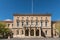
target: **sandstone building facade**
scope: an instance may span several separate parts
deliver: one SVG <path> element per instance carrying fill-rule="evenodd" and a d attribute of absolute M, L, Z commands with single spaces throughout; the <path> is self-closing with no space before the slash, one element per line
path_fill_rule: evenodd
<path fill-rule="evenodd" d="M 55 22 L 52 22 L 51 18 L 51 14 L 14 14 L 13 17 L 13 21 L 3 21 L 6 22 L 7 27 L 11 29 L 13 33 L 13 37 L 27 38 L 36 38 L 39 37 L 37 38 L 46 37 L 56 37 L 59 35 L 54 31 L 56 31 L 55 28 Z M 57 35 L 57 36 L 56 36 L 56 35 Z"/>

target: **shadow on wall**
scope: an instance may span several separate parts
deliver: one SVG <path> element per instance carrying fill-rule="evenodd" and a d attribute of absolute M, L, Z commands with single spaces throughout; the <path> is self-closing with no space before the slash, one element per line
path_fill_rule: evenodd
<path fill-rule="evenodd" d="M 43 31 L 41 27 L 41 35 L 42 37 L 46 37 L 44 32 Z"/>

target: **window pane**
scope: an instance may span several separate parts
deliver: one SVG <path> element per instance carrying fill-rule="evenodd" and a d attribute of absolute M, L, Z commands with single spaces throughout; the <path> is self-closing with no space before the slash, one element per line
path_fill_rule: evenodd
<path fill-rule="evenodd" d="M 8 28 L 10 25 L 11 24 L 8 24 Z"/>
<path fill-rule="evenodd" d="M 45 22 L 45 26 L 47 27 L 47 22 Z"/>
<path fill-rule="evenodd" d="M 20 21 L 18 19 L 17 22 L 17 28 L 19 25 Z"/>
<path fill-rule="evenodd" d="M 22 22 L 22 27 L 24 24 L 24 22 Z"/>

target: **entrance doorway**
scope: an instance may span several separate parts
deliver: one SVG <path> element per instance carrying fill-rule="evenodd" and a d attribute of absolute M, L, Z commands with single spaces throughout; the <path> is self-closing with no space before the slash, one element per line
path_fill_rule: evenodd
<path fill-rule="evenodd" d="M 39 30 L 37 28 L 36 32 L 36 36 L 39 36 Z"/>
<path fill-rule="evenodd" d="M 25 32 L 25 36 L 28 36 L 29 34 L 29 29 L 26 29 Z"/>
<path fill-rule="evenodd" d="M 33 28 L 30 32 L 30 35 L 33 36 L 34 36 L 34 32 Z"/>

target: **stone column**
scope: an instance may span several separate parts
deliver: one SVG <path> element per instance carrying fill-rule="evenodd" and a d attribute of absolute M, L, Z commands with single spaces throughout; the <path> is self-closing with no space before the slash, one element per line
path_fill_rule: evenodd
<path fill-rule="evenodd" d="M 39 27 L 39 35 L 41 38 L 41 29 Z"/>
<path fill-rule="evenodd" d="M 23 29 L 24 33 L 23 33 L 25 37 L 25 28 Z"/>
<path fill-rule="evenodd" d="M 29 29 L 29 37 L 30 35 L 30 27 Z"/>

